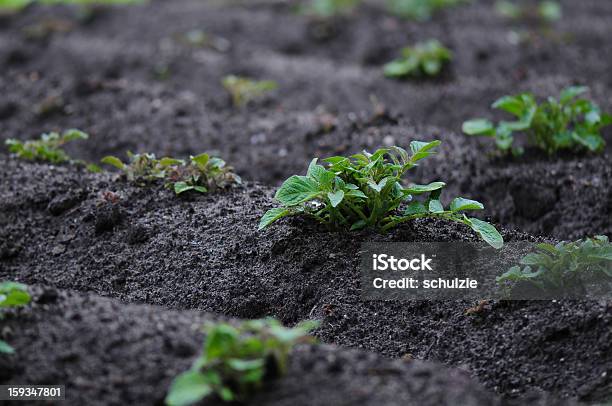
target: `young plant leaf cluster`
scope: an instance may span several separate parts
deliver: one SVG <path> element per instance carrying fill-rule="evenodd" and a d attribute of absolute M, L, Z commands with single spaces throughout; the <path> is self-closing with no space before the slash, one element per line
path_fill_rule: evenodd
<path fill-rule="evenodd" d="M 31 298 L 27 290 L 27 286 L 19 283 L 6 281 L 4 282 L 0 282 L 0 321 L 3 317 L 2 310 L 7 308 L 18 307 L 26 305 L 30 302 Z M 14 353 L 14 349 L 6 342 L 0 339 L 0 354 L 10 354 Z"/>
<path fill-rule="evenodd" d="M 400 17 L 414 20 L 425 21 L 430 19 L 437 11 L 467 3 L 471 0 L 387 0 L 388 8 L 391 13 Z"/>
<path fill-rule="evenodd" d="M 429 76 L 436 76 L 441 72 L 445 64 L 452 60 L 452 52 L 441 44 L 438 40 L 433 39 L 425 42 L 419 43 L 412 47 L 407 47 L 402 50 L 402 56 L 384 66 L 384 76 L 397 78 Z"/>
<path fill-rule="evenodd" d="M 22 159 L 40 161 L 46 161 L 55 164 L 70 162 L 75 162 L 62 148 L 66 143 L 76 140 L 84 140 L 88 139 L 88 134 L 75 129 L 71 129 L 60 134 L 56 132 L 46 133 L 41 135 L 40 139 L 24 141 L 12 138 L 5 141 L 10 152 Z"/>
<path fill-rule="evenodd" d="M 205 326 L 206 337 L 202 353 L 189 370 L 176 377 L 166 397 L 166 404 L 170 406 L 182 406 L 194 404 L 209 396 L 215 394 L 224 401 L 244 400 L 263 385 L 265 379 L 281 376 L 286 372 L 289 354 L 295 344 L 314 341 L 306 334 L 316 326 L 316 322 L 304 322 L 293 328 L 285 328 L 275 319 L 248 320 L 236 326 L 225 323 L 212 323 Z"/>
<path fill-rule="evenodd" d="M 334 228 L 362 229 L 366 227 L 386 231 L 404 222 L 419 218 L 430 217 L 441 218 L 462 223 L 470 227 L 488 243 L 494 247 L 499 248 L 503 245 L 503 238 L 492 225 L 476 218 L 467 217 L 463 212 L 484 209 L 483 205 L 476 201 L 459 197 L 455 198 L 446 209 L 440 201 L 440 195 L 446 183 L 436 182 L 425 185 L 402 186 L 401 180 L 405 173 L 416 166 L 417 162 L 433 154 L 440 141 L 423 142 L 414 140 L 410 145 L 410 152 L 398 147 L 382 148 L 373 153 L 365 152 L 347 157 L 337 156 L 324 159 L 324 165 L 319 165 L 316 158 L 312 160 L 306 176 L 292 176 L 283 183 L 276 193 L 275 198 L 281 203 L 281 207 L 273 208 L 264 214 L 258 228 L 263 229 L 282 217 L 296 215 L 306 215 Z"/>
<path fill-rule="evenodd" d="M 593 101 L 578 97 L 589 89 L 585 87 L 568 87 L 562 91 L 558 100 L 550 97 L 545 101 L 538 104 L 534 95 L 530 93 L 524 93 L 514 96 L 505 96 L 493 103 L 492 107 L 505 111 L 516 117 L 516 121 L 502 121 L 496 125 L 485 119 L 474 119 L 463 123 L 463 132 L 469 135 L 475 135 L 491 137 L 495 138 L 497 147 L 506 153 L 511 150 L 515 154 L 521 154 L 524 150 L 513 146 L 515 132 L 526 134 L 528 145 L 544 150 L 547 154 L 553 154 L 563 149 L 578 150 L 586 150 L 594 152 L 602 152 L 605 146 L 605 142 L 601 134 L 601 128 L 612 124 L 612 115 L 603 113 Z"/>
<path fill-rule="evenodd" d="M 530 253 L 523 257 L 520 261 L 521 266 L 514 266 L 496 279 L 498 283 L 526 281 L 532 283 L 546 293 L 572 293 L 586 282 L 608 283 L 612 282 L 612 245 L 606 236 L 596 236 L 592 238 L 570 242 L 561 242 L 555 245 L 543 243 L 537 245 L 536 252 Z"/>
<path fill-rule="evenodd" d="M 359 4 L 361 0 L 311 0 L 311 3 L 301 9 L 304 14 L 316 16 L 322 18 L 329 18 L 338 15 L 349 13 Z"/>
<path fill-rule="evenodd" d="M 226 188 L 241 183 L 240 177 L 233 172 L 233 168 L 229 166 L 221 159 L 204 153 L 196 156 L 191 156 L 188 161 L 167 157 L 157 159 L 154 154 L 147 153 L 141 154 L 133 154 L 128 152 L 129 163 L 122 162 L 118 157 L 108 156 L 101 161 L 122 170 L 127 180 L 141 185 L 158 180 L 164 180 L 167 187 L 175 191 L 176 195 L 192 190 L 202 193 Z"/>
<path fill-rule="evenodd" d="M 522 6 L 511 1 L 503 0 L 495 2 L 495 8 L 498 13 L 504 17 L 517 20 L 530 17 L 534 17 L 542 21 L 550 23 L 557 21 L 562 18 L 562 10 L 561 6 L 557 1 L 545 0 L 536 4 L 524 5 Z"/>
<path fill-rule="evenodd" d="M 245 105 L 251 101 L 261 97 L 270 92 L 279 88 L 276 82 L 269 80 L 258 81 L 243 77 L 232 75 L 228 75 L 223 78 L 222 83 L 223 86 L 230 95 L 234 106 L 239 107 Z"/>

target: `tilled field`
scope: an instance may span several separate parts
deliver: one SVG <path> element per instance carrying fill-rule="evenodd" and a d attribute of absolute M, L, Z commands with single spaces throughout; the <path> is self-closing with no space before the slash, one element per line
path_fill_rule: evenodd
<path fill-rule="evenodd" d="M 522 46 L 508 40 L 514 25 L 496 15 L 490 2 L 481 1 L 440 13 L 428 23 L 404 22 L 368 4 L 351 15 L 323 23 L 297 14 L 284 2 L 219 3 L 211 1 L 184 0 L 123 7 L 98 7 L 85 17 L 76 8 L 32 6 L 13 16 L 0 16 L 0 141 L 11 137 L 34 138 L 43 132 L 76 127 L 90 134 L 90 140 L 70 144 L 68 151 L 73 157 L 96 162 L 106 154 L 124 157 L 127 150 L 183 157 L 208 150 L 222 156 L 246 182 L 230 191 L 178 197 L 161 186 L 140 188 L 118 179 L 111 171 L 95 175 L 75 166 L 26 163 L 0 153 L 0 278 L 33 285 L 34 305 L 8 314 L 0 333 L 18 352 L 1 360 L 0 384 L 66 383 L 68 404 L 161 404 L 172 377 L 190 365 L 203 340 L 198 328 L 204 321 L 228 317 L 244 319 L 274 316 L 289 325 L 312 318 L 322 321 L 315 334 L 324 345 L 297 347 L 286 376 L 268 384 L 249 404 L 300 405 L 398 404 L 431 405 L 563 404 L 605 402 L 612 398 L 612 304 L 592 301 L 491 302 L 474 317 L 464 313 L 475 304 L 469 301 L 401 302 L 361 301 L 358 268 L 360 244 L 371 241 L 473 241 L 476 235 L 462 227 L 439 220 L 416 220 L 383 235 L 370 232 L 331 232 L 303 218 L 287 219 L 264 231 L 256 230 L 260 217 L 273 203 L 274 188 L 290 175 L 304 173 L 311 159 L 391 145 L 407 146 L 411 140 L 442 139 L 441 151 L 418 167 L 414 182 L 446 181 L 448 193 L 477 199 L 485 203 L 484 215 L 500 228 L 506 241 L 556 241 L 612 232 L 612 177 L 610 128 L 603 131 L 609 145 L 606 154 L 550 157 L 529 149 L 523 158 L 494 158 L 492 142 L 461 135 L 461 122 L 474 117 L 496 117 L 488 107 L 498 97 L 525 89 L 546 96 L 574 83 L 590 86 L 590 95 L 606 111 L 612 111 L 612 24 L 612 5 L 598 0 L 562 2 L 565 17 L 546 33 L 527 23 L 534 37 Z M 451 47 L 456 57 L 441 79 L 396 82 L 384 77 L 381 68 L 402 46 L 433 36 Z M 228 73 L 278 81 L 280 88 L 264 100 L 244 108 L 234 108 L 219 81 Z M 215 36 L 223 49 L 194 46 L 181 39 L 186 32 L 199 28 Z M 119 197 L 114 204 L 102 198 L 109 191 Z M 41 26 L 54 28 L 33 36 Z"/>

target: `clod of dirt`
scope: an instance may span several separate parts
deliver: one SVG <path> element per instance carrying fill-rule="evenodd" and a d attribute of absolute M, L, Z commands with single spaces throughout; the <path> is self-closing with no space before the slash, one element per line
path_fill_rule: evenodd
<path fill-rule="evenodd" d="M 97 206 L 93 214 L 94 216 L 94 225 L 96 234 L 100 234 L 107 231 L 113 231 L 116 225 L 120 223 L 123 217 L 123 214 L 119 206 L 119 205 L 111 203 L 105 203 Z"/>
<path fill-rule="evenodd" d="M 74 190 L 58 196 L 54 197 L 48 204 L 47 209 L 53 215 L 57 216 L 76 206 L 84 199 L 86 195 L 83 190 Z"/>

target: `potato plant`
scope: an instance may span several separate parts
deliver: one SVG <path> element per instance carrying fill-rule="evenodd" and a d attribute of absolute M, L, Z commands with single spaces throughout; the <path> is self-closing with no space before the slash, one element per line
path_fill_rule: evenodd
<path fill-rule="evenodd" d="M 433 39 L 425 42 L 419 43 L 412 47 L 407 47 L 402 50 L 402 56 L 384 66 L 384 73 L 386 77 L 400 78 L 409 77 L 436 76 L 441 72 L 445 64 L 449 62 L 452 58 L 452 52 L 441 44 L 438 40 Z"/>
<path fill-rule="evenodd" d="M 31 298 L 27 290 L 27 286 L 19 283 L 6 281 L 4 282 L 0 282 L 0 321 L 3 317 L 2 310 L 4 309 L 18 307 L 26 305 L 30 302 Z M 6 342 L 0 339 L 0 354 L 10 354 L 14 353 L 14 349 Z"/>
<path fill-rule="evenodd" d="M 66 143 L 76 140 L 84 140 L 88 139 L 88 134 L 75 129 L 70 129 L 61 134 L 54 132 L 42 134 L 38 140 L 33 140 L 23 141 L 12 138 L 5 141 L 10 152 L 22 159 L 41 161 L 45 161 L 56 164 L 60 163 L 71 162 L 72 160 L 62 148 Z"/>
<path fill-rule="evenodd" d="M 274 196 L 282 205 L 266 212 L 260 221 L 259 228 L 263 229 L 279 219 L 287 216 L 304 215 L 312 218 L 335 229 L 341 228 L 355 230 L 370 228 L 386 231 L 404 222 L 423 217 L 441 218 L 462 223 L 470 227 L 490 245 L 499 249 L 503 244 L 502 236 L 492 225 L 479 219 L 465 216 L 464 212 L 484 209 L 480 202 L 460 197 L 455 198 L 446 209 L 440 200 L 440 196 L 445 183 L 436 181 L 426 185 L 413 184 L 407 187 L 402 186 L 401 180 L 405 173 L 416 166 L 417 162 L 433 154 L 440 141 L 422 142 L 413 140 L 410 145 L 410 153 L 399 147 L 393 147 L 380 149 L 373 153 L 365 152 L 348 157 L 336 156 L 322 160 L 325 165 L 320 165 L 315 157 L 310 164 L 306 176 L 292 176 L 283 183 Z M 422 195 L 426 198 L 417 201 Z"/>
<path fill-rule="evenodd" d="M 438 11 L 447 8 L 467 3 L 471 0 L 387 0 L 388 9 L 393 14 L 403 18 L 424 21 L 428 20 Z"/>
<path fill-rule="evenodd" d="M 191 156 L 188 161 L 167 157 L 157 159 L 154 154 L 147 153 L 141 154 L 133 154 L 128 151 L 129 163 L 124 163 L 118 157 L 108 156 L 102 159 L 103 163 L 111 165 L 121 170 L 128 181 L 141 185 L 158 180 L 164 180 L 167 188 L 174 190 L 177 195 L 191 190 L 202 193 L 226 188 L 241 183 L 240 177 L 233 172 L 233 168 L 229 166 L 221 159 L 204 153 L 196 156 Z"/>
<path fill-rule="evenodd" d="M 223 78 L 222 83 L 223 86 L 230 95 L 234 106 L 239 107 L 247 104 L 251 101 L 257 99 L 278 88 L 277 82 L 266 80 L 258 81 L 243 77 L 232 75 L 228 75 Z"/>
<path fill-rule="evenodd" d="M 175 378 L 166 397 L 166 404 L 170 406 L 182 406 L 194 404 L 209 396 L 216 395 L 223 401 L 243 401 L 251 394 L 262 387 L 266 378 L 281 376 L 286 372 L 289 354 L 294 345 L 314 341 L 306 334 L 316 326 L 315 322 L 304 322 L 293 328 L 285 328 L 275 319 L 248 320 L 238 325 L 233 325 L 226 323 L 210 323 L 205 326 L 206 337 L 203 350 L 190 369 Z"/>
<path fill-rule="evenodd" d="M 536 251 L 528 254 L 519 261 L 522 266 L 514 266 L 497 278 L 497 282 L 503 285 L 512 282 L 525 281 L 533 284 L 545 292 L 550 293 L 572 292 L 581 287 L 584 282 L 612 283 L 612 245 L 606 236 L 596 236 L 592 238 L 570 242 L 561 242 L 555 245 L 543 243 L 537 245 Z"/>
<path fill-rule="evenodd" d="M 476 119 L 463 122 L 463 132 L 469 135 L 487 136 L 495 139 L 497 147 L 504 152 L 512 151 L 516 155 L 522 154 L 524 149 L 513 146 L 514 140 L 514 134 L 518 132 L 526 135 L 528 145 L 536 147 L 551 155 L 559 151 L 568 149 L 576 151 L 585 150 L 593 152 L 602 152 L 605 146 L 605 142 L 601 134 L 601 129 L 612 124 L 612 115 L 601 112 L 600 108 L 593 101 L 578 97 L 589 89 L 585 87 L 568 87 L 562 91 L 558 100 L 551 97 L 539 104 L 532 93 L 524 93 L 514 96 L 505 96 L 493 103 L 492 107 L 506 111 L 517 118 L 513 121 L 501 121 L 496 125 L 485 119 Z"/>

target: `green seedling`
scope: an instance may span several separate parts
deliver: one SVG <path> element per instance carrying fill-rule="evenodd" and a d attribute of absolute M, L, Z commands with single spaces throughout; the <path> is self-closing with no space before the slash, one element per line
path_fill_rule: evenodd
<path fill-rule="evenodd" d="M 18 283 L 5 281 L 6 282 L 0 282 L 0 321 L 3 317 L 2 310 L 4 309 L 18 307 L 27 305 L 31 299 L 30 295 L 27 290 L 27 286 Z M 14 354 L 14 349 L 7 343 L 0 339 L 0 354 Z"/>
<path fill-rule="evenodd" d="M 264 228 L 283 217 L 297 215 L 306 215 L 333 228 L 347 228 L 351 230 L 370 228 L 386 231 L 404 222 L 425 217 L 445 219 L 462 223 L 470 227 L 493 247 L 500 248 L 503 244 L 503 238 L 492 225 L 476 218 L 467 217 L 463 212 L 484 209 L 483 205 L 476 201 L 459 197 L 455 198 L 446 209 L 440 201 L 440 195 L 446 183 L 436 182 L 425 185 L 414 184 L 408 187 L 402 186 L 401 179 L 407 171 L 417 166 L 417 162 L 434 153 L 434 148 L 440 145 L 440 141 L 423 142 L 413 141 L 410 145 L 410 153 L 399 147 L 382 148 L 372 154 L 365 152 L 348 157 L 336 156 L 322 160 L 325 165 L 319 165 L 316 157 L 310 164 L 306 176 L 292 176 L 283 183 L 276 193 L 275 198 L 281 203 L 281 207 L 271 209 L 260 219 L 259 230 Z M 417 201 L 418 196 L 426 198 Z"/>
<path fill-rule="evenodd" d="M 437 11 L 467 3 L 471 0 L 387 0 L 388 9 L 393 14 L 403 18 L 424 21 L 429 20 Z"/>
<path fill-rule="evenodd" d="M 400 78 L 407 77 L 434 76 L 439 74 L 443 68 L 452 58 L 452 52 L 436 40 L 429 40 L 423 43 L 419 43 L 412 47 L 407 47 L 402 50 L 402 56 L 384 66 L 384 74 L 388 77 Z"/>
<path fill-rule="evenodd" d="M 475 135 L 486 136 L 495 138 L 497 147 L 505 152 L 511 151 L 518 156 L 524 151 L 520 148 L 513 148 L 514 132 L 526 133 L 528 144 L 543 150 L 549 154 L 553 154 L 563 149 L 578 150 L 586 150 L 594 152 L 602 152 L 605 146 L 605 142 L 601 134 L 601 128 L 612 124 L 612 115 L 602 113 L 599 107 L 592 101 L 577 97 L 587 91 L 587 87 L 568 87 L 561 92 L 559 100 L 550 97 L 539 105 L 534 95 L 530 93 L 523 93 L 516 96 L 505 96 L 493 103 L 492 107 L 506 111 L 516 117 L 516 121 L 501 121 L 496 127 L 491 121 L 484 119 L 475 119 L 463 123 L 463 132 L 469 135 Z"/>
<path fill-rule="evenodd" d="M 267 80 L 261 81 L 256 81 L 248 78 L 231 75 L 223 77 L 222 84 L 230 95 L 234 106 L 239 107 L 245 105 L 251 101 L 261 97 L 270 92 L 278 88 L 277 82 Z"/>
<path fill-rule="evenodd" d="M 22 141 L 17 139 L 9 139 L 5 141 L 9 151 L 19 158 L 27 160 L 48 162 L 56 164 L 66 163 L 85 166 L 90 172 L 100 172 L 101 170 L 97 165 L 85 162 L 86 161 L 72 159 L 62 148 L 66 143 L 76 140 L 86 140 L 89 138 L 88 134 L 76 129 L 70 129 L 61 134 L 54 132 L 42 134 L 39 140 Z"/>
<path fill-rule="evenodd" d="M 530 17 L 534 17 L 545 22 L 551 23 L 560 20 L 562 17 L 562 10 L 560 4 L 555 1 L 542 1 L 537 4 L 523 5 L 523 6 L 510 1 L 502 1 L 504 0 L 496 2 L 495 7 L 496 11 L 502 16 L 508 18 L 517 20 Z"/>
<path fill-rule="evenodd" d="M 17 139 L 11 139 L 5 140 L 10 152 L 23 159 L 50 162 L 56 164 L 70 162 L 74 162 L 62 148 L 66 143 L 76 140 L 87 140 L 89 136 L 85 133 L 75 129 L 65 131 L 61 134 L 54 132 L 42 134 L 39 140 L 22 141 Z"/>
<path fill-rule="evenodd" d="M 167 157 L 157 159 L 154 154 L 147 153 L 141 154 L 133 154 L 128 151 L 129 163 L 122 162 L 118 157 L 108 156 L 102 159 L 102 163 L 111 165 L 121 170 L 124 174 L 128 181 L 141 185 L 163 179 L 167 188 L 174 190 L 177 195 L 191 190 L 202 193 L 226 188 L 241 183 L 240 177 L 233 172 L 233 168 L 229 166 L 221 159 L 205 153 L 195 156 L 191 156 L 188 161 Z"/>
<path fill-rule="evenodd" d="M 243 401 L 251 394 L 263 386 L 265 379 L 281 376 L 286 372 L 289 354 L 294 345 L 314 341 L 307 335 L 318 323 L 305 321 L 294 328 L 286 328 L 274 319 L 246 321 L 236 326 L 226 323 L 212 323 L 205 326 L 206 338 L 202 352 L 190 369 L 176 377 L 166 398 L 166 404 L 170 406 L 184 406 L 196 403 L 214 394 L 224 401 Z"/>
<path fill-rule="evenodd" d="M 311 0 L 310 4 L 300 9 L 302 13 L 323 18 L 329 18 L 337 15 L 348 14 L 360 3 L 360 0 Z"/>
<path fill-rule="evenodd" d="M 612 282 L 612 246 L 606 236 L 596 236 L 592 238 L 570 242 L 561 242 L 555 245 L 543 243 L 537 245 L 536 252 L 530 253 L 523 257 L 520 261 L 521 266 L 514 266 L 495 280 L 499 283 L 526 281 L 532 283 L 545 292 L 571 292 L 586 282 Z"/>

